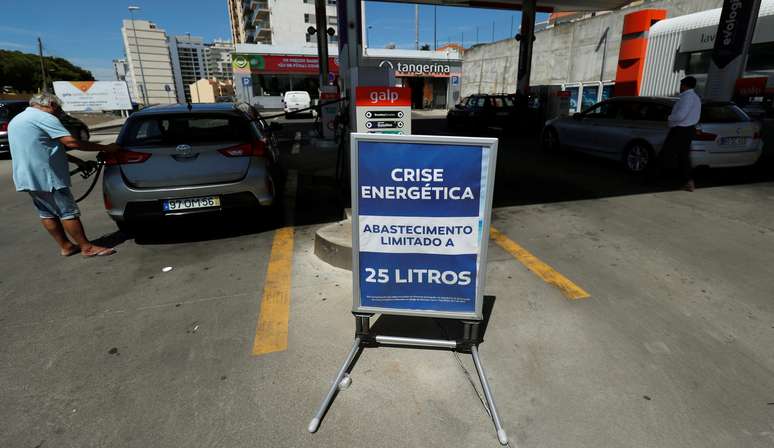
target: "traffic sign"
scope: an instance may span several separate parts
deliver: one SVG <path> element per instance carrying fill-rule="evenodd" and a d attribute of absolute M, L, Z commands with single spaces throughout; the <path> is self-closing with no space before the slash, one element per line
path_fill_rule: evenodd
<path fill-rule="evenodd" d="M 355 290 L 353 312 L 414 315 L 454 318 L 481 319 L 486 265 L 486 257 L 497 146 L 497 139 L 436 136 L 411 136 L 353 133 L 352 140 L 353 272 Z"/>
<path fill-rule="evenodd" d="M 168 94 L 171 90 L 171 86 L 167 84 L 164 87 L 164 89 Z"/>

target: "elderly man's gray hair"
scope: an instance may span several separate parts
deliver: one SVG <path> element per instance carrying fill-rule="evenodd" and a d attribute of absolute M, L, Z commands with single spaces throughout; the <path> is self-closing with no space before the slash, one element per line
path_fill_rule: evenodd
<path fill-rule="evenodd" d="M 38 105 L 46 107 L 50 106 L 54 104 L 62 106 L 62 100 L 54 94 L 47 92 L 43 92 L 33 95 L 29 102 L 30 105 Z"/>

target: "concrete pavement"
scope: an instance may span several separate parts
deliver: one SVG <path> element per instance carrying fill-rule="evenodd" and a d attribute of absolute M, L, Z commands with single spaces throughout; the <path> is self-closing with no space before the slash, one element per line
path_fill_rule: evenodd
<path fill-rule="evenodd" d="M 495 432 L 482 404 L 470 357 L 449 352 L 378 348 L 364 350 L 352 372 L 353 386 L 338 395 L 316 435 L 307 434 L 306 426 L 352 342 L 351 273 L 325 264 L 313 255 L 314 225 L 294 227 L 290 281 L 279 283 L 288 300 L 287 350 L 252 356 L 276 231 L 203 219 L 177 221 L 151 230 L 137 240 L 124 240 L 102 211 L 98 191 L 82 204 L 88 234 L 118 244 L 118 255 L 102 259 L 62 258 L 39 224 L 27 196 L 12 191 L 9 160 L 0 161 L 0 242 L 4 256 L 0 295 L 0 445 L 9 447 L 350 446 L 394 447 L 401 446 L 497 447 Z M 774 443 L 774 335 L 773 271 L 774 259 L 774 182 L 700 188 L 696 193 L 645 191 L 591 198 L 531 204 L 522 188 L 516 205 L 495 209 L 492 226 L 592 294 L 587 300 L 568 300 L 559 289 L 539 278 L 495 243 L 490 246 L 487 294 L 497 296 L 481 352 L 512 447 L 771 447 Z M 386 332 L 442 338 L 449 329 L 444 322 L 382 318 L 374 325 Z M 613 176 L 615 184 L 626 182 L 602 163 L 598 176 Z M 501 159 L 508 164 L 534 156 L 510 153 Z M 502 171 L 501 189 L 514 185 L 508 171 Z M 592 162 L 570 158 L 559 169 Z M 571 184 L 583 184 L 584 176 L 571 171 Z M 298 196 L 302 205 L 315 200 Z"/>

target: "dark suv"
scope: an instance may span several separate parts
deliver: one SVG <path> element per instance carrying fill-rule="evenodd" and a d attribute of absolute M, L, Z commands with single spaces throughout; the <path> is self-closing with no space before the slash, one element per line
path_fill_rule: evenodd
<path fill-rule="evenodd" d="M 27 101 L 11 100 L 0 100 L 0 154 L 10 153 L 7 132 L 8 124 L 11 119 L 26 109 L 29 104 Z M 65 128 L 76 138 L 81 140 L 88 141 L 90 137 L 89 130 L 85 123 L 67 114 L 63 113 L 59 118 Z"/>
<path fill-rule="evenodd" d="M 491 127 L 499 127 L 507 129 L 515 124 L 517 113 L 517 105 L 513 95 L 503 94 L 476 94 L 465 98 L 447 113 L 447 123 L 450 129 L 462 129 L 478 131 Z"/>

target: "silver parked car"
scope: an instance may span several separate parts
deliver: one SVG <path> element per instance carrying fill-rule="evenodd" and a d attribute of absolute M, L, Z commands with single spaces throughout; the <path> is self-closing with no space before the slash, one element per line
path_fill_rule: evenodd
<path fill-rule="evenodd" d="M 558 117 L 547 122 L 542 134 L 542 144 L 544 148 L 554 150 L 568 148 L 619 161 L 631 172 L 643 172 L 653 165 L 664 144 L 668 131 L 667 119 L 677 99 L 658 97 L 617 97 L 599 103 L 582 112 L 569 117 Z M 759 124 L 752 121 L 744 111 L 732 103 L 724 102 L 705 102 L 702 106 L 702 113 L 691 147 L 692 166 L 725 167 L 747 166 L 756 163 L 762 152 L 763 143 Z"/>
<path fill-rule="evenodd" d="M 230 103 L 211 104 L 177 105 L 150 107 L 130 115 L 120 132 L 117 142 L 124 150 L 103 155 L 105 166 L 103 181 L 104 202 L 107 212 L 123 231 L 130 229 L 132 224 L 144 219 L 195 213 L 218 212 L 235 208 L 256 208 L 273 205 L 281 172 L 278 161 L 279 154 L 275 138 L 271 134 L 276 128 L 268 125 L 250 106 Z"/>

